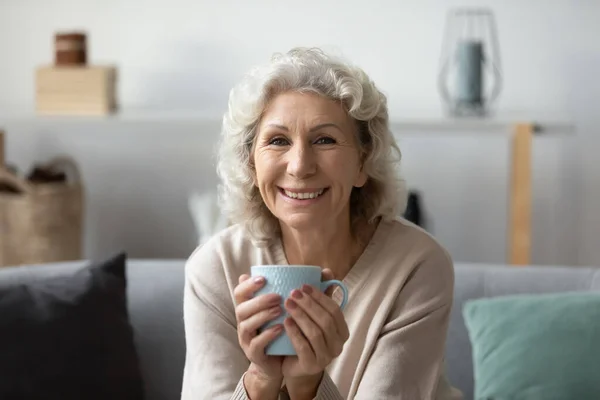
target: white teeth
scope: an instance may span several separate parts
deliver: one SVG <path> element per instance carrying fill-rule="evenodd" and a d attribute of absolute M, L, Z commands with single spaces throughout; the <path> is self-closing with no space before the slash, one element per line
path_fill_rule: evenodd
<path fill-rule="evenodd" d="M 311 193 L 297 193 L 286 190 L 284 190 L 284 192 L 288 197 L 296 199 L 312 199 L 317 197 L 321 195 L 324 191 L 324 189 L 319 190 L 319 191 Z"/>

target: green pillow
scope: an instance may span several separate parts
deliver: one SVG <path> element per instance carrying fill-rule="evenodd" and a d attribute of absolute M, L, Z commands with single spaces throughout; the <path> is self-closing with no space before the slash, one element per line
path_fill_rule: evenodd
<path fill-rule="evenodd" d="M 600 293 L 588 292 L 569 292 L 565 293 L 516 295 L 471 300 L 466 302 L 463 313 L 473 350 L 475 389 L 475 399 L 497 400 L 504 399 L 519 400 L 600 399 Z"/>

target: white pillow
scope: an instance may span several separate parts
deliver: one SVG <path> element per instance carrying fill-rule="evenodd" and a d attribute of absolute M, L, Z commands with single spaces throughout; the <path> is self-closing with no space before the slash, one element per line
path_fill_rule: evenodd
<path fill-rule="evenodd" d="M 197 231 L 199 245 L 203 244 L 213 235 L 228 226 L 227 219 L 221 212 L 218 203 L 218 196 L 216 191 L 208 191 L 203 193 L 193 192 L 188 199 L 188 206 Z"/>

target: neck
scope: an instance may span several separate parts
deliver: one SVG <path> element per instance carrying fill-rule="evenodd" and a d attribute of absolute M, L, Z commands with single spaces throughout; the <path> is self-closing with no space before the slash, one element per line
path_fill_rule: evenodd
<path fill-rule="evenodd" d="M 330 269 L 333 273 L 336 279 L 343 279 L 360 256 L 374 232 L 377 224 L 365 224 L 358 229 L 367 234 L 353 235 L 349 220 L 343 224 L 324 227 L 309 232 L 301 231 L 282 225 L 282 240 L 287 260 L 291 265 L 313 265 Z"/>

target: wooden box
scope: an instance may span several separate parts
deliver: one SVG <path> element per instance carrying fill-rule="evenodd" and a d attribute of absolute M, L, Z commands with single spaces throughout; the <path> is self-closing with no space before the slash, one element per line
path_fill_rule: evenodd
<path fill-rule="evenodd" d="M 36 69 L 36 109 L 39 114 L 54 115 L 105 115 L 116 111 L 116 68 L 111 66 L 46 66 Z"/>

